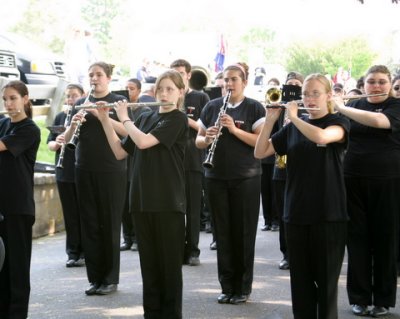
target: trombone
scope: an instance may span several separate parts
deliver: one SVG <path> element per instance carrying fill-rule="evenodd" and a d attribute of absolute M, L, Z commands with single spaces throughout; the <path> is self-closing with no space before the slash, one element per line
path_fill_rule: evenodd
<path fill-rule="evenodd" d="M 167 102 L 140 102 L 138 103 L 127 103 L 127 106 L 131 108 L 144 107 L 150 107 L 155 106 L 153 107 L 160 106 L 168 106 L 175 105 L 175 103 Z M 117 105 L 114 103 L 116 102 L 102 105 L 91 104 L 87 105 L 79 105 L 74 108 L 78 110 L 85 109 L 90 109 L 109 108 L 113 108 Z"/>

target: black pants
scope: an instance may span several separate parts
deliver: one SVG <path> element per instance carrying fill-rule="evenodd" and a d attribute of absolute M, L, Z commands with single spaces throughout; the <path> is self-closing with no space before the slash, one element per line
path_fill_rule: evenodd
<path fill-rule="evenodd" d="M 0 235 L 4 242 L 6 253 L 3 269 L 0 272 L 0 318 L 9 319 L 25 319 L 28 315 L 28 311 L 30 291 L 30 269 L 32 246 L 32 226 L 35 220 L 34 216 L 24 215 L 8 215 L 0 224 Z"/>
<path fill-rule="evenodd" d="M 200 249 L 198 248 L 200 232 L 200 217 L 202 189 L 202 173 L 194 171 L 185 171 L 185 186 L 187 210 L 186 211 L 186 226 L 185 245 L 184 258 L 194 257 L 198 257 L 200 254 Z"/>
<path fill-rule="evenodd" d="M 344 256 L 347 230 L 347 222 L 326 222 L 321 224 L 309 225 L 300 225 L 286 224 L 286 228 L 290 260 L 290 270 L 292 302 L 293 314 L 295 319 L 338 319 L 337 305 L 338 281 Z"/>
<path fill-rule="evenodd" d="M 129 245 L 133 245 L 131 244 L 136 243 L 136 237 L 134 219 L 132 212 L 130 211 L 129 198 L 130 187 L 130 183 L 128 181 L 127 185 L 127 189 L 125 202 L 123 211 L 122 220 L 122 231 L 124 242 L 128 244 Z"/>
<path fill-rule="evenodd" d="M 350 215 L 348 246 L 348 263 L 347 290 L 350 304 L 372 305 L 388 307 L 394 307 L 396 302 L 397 276 L 396 262 L 398 249 L 398 230 L 400 206 L 399 195 L 400 179 L 382 180 L 347 178 L 346 183 L 349 217 Z"/>
<path fill-rule="evenodd" d="M 285 224 L 283 220 L 284 202 L 285 187 L 286 181 L 284 180 L 273 180 L 273 186 L 272 188 L 274 196 L 274 202 L 275 209 L 278 215 L 279 223 L 279 237 L 280 249 L 285 259 L 289 260 L 289 256 L 287 247 L 287 243 L 285 229 L 286 229 Z"/>
<path fill-rule="evenodd" d="M 218 276 L 223 293 L 242 294 L 250 294 L 252 290 L 255 245 L 257 226 L 260 207 L 260 176 L 246 179 L 228 180 L 207 179 L 210 203 L 215 230 L 217 245 Z"/>
<path fill-rule="evenodd" d="M 76 187 L 74 182 L 67 182 L 57 181 L 57 185 L 61 203 L 62 207 L 65 227 L 66 233 L 66 252 L 68 256 L 68 259 L 78 260 L 81 257 L 83 257 L 83 250 L 81 236 L 81 231 L 80 214 L 78 201 Z"/>
<path fill-rule="evenodd" d="M 137 236 L 141 270 L 143 283 L 143 299 L 144 317 L 152 319 L 177 319 L 182 318 L 182 291 L 183 287 L 182 272 L 182 263 L 184 247 L 185 227 L 185 217 L 183 213 L 179 212 L 134 212 L 134 216 L 137 227 Z"/>
<path fill-rule="evenodd" d="M 274 205 L 273 204 L 273 194 L 272 185 L 273 187 L 272 179 L 274 167 L 275 163 L 266 164 L 262 163 L 261 190 L 261 198 L 263 211 L 264 223 L 266 225 L 278 225 L 279 223 L 278 215 Z"/>
<path fill-rule="evenodd" d="M 82 235 L 85 257 L 86 268 L 89 282 L 101 284 L 119 284 L 120 259 L 120 231 L 123 206 L 125 201 L 126 187 L 126 171 L 107 173 L 86 171 L 76 168 L 76 182 L 81 213 L 81 219 Z"/>

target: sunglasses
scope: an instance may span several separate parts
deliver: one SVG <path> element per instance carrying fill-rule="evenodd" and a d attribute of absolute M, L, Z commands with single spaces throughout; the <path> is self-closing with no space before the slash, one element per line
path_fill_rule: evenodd
<path fill-rule="evenodd" d="M 400 86 L 398 85 L 394 86 L 393 89 L 394 91 L 398 91 L 400 88 Z"/>

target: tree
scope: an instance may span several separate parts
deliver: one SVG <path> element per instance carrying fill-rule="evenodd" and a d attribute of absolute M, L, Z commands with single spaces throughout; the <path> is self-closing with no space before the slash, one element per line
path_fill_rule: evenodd
<path fill-rule="evenodd" d="M 352 77 L 357 78 L 363 75 L 368 68 L 373 64 L 377 54 L 370 49 L 366 40 L 361 38 L 349 38 L 331 45 L 327 45 L 312 43 L 312 46 L 308 46 L 298 43 L 292 45 L 286 50 L 287 54 L 285 66 L 289 70 L 297 71 L 303 74 L 318 73 L 334 75 L 339 67 L 350 72 Z"/>

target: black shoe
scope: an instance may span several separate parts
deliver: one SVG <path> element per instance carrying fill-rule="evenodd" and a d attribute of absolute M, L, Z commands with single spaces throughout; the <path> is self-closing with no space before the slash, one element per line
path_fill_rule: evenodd
<path fill-rule="evenodd" d="M 66 263 L 66 267 L 68 268 L 75 267 L 75 262 L 77 262 L 73 259 L 68 259 Z"/>
<path fill-rule="evenodd" d="M 189 258 L 189 265 L 192 266 L 196 266 L 200 265 L 200 261 L 199 257 L 193 256 Z"/>
<path fill-rule="evenodd" d="M 100 284 L 96 283 L 91 283 L 88 289 L 86 291 L 85 289 L 85 294 L 89 296 L 95 295 L 97 290 L 100 286 Z"/>
<path fill-rule="evenodd" d="M 355 304 L 352 306 L 352 310 L 353 314 L 357 315 L 358 316 L 365 316 L 369 315 L 369 313 L 368 306 L 363 305 L 359 305 Z"/>
<path fill-rule="evenodd" d="M 370 315 L 373 317 L 379 317 L 387 315 L 389 312 L 389 308 L 377 306 L 373 306 L 375 307 L 370 311 Z"/>
<path fill-rule="evenodd" d="M 125 243 L 121 244 L 120 249 L 120 251 L 125 251 L 130 249 L 132 245 L 132 244 L 124 242 Z"/>
<path fill-rule="evenodd" d="M 263 231 L 267 231 L 271 230 L 271 226 L 269 225 L 265 225 L 260 229 Z"/>
<path fill-rule="evenodd" d="M 118 285 L 116 284 L 103 284 L 96 290 L 96 294 L 99 295 L 107 295 L 116 292 L 117 290 Z"/>
<path fill-rule="evenodd" d="M 225 294 L 223 293 L 219 295 L 217 299 L 218 303 L 222 304 L 226 304 L 230 303 L 230 300 L 232 296 L 232 294 Z"/>
<path fill-rule="evenodd" d="M 276 224 L 272 225 L 270 230 L 273 231 L 279 231 L 279 225 L 274 225 Z"/>
<path fill-rule="evenodd" d="M 217 250 L 217 245 L 216 241 L 213 241 L 210 245 L 210 250 Z"/>
<path fill-rule="evenodd" d="M 279 269 L 283 270 L 287 270 L 291 267 L 289 267 L 289 263 L 287 259 L 284 258 L 284 260 L 283 258 L 279 264 Z"/>
<path fill-rule="evenodd" d="M 84 258 L 80 258 L 74 262 L 74 267 L 80 267 L 85 266 L 85 260 Z"/>
<path fill-rule="evenodd" d="M 250 295 L 242 294 L 239 295 L 236 294 L 232 296 L 230 300 L 230 303 L 233 304 L 238 305 L 236 304 L 244 303 L 248 300 L 249 296 Z"/>

